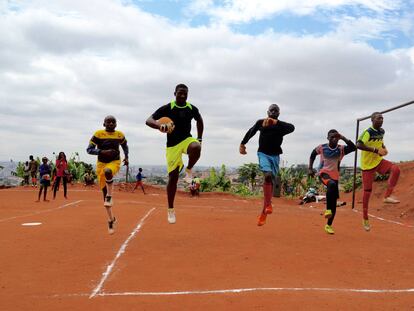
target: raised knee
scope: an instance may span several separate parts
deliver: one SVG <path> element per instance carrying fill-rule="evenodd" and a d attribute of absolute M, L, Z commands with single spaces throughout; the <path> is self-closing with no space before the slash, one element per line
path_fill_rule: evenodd
<path fill-rule="evenodd" d="M 194 151 L 195 152 L 200 153 L 201 151 L 201 144 L 199 143 L 194 143 L 192 147 Z"/>

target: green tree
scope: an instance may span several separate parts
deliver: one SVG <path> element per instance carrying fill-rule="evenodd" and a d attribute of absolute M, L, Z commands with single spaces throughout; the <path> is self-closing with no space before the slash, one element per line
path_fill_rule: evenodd
<path fill-rule="evenodd" d="M 256 163 L 247 163 L 238 168 L 239 178 L 241 182 L 245 184 L 250 185 L 251 191 L 252 189 L 253 191 L 256 186 L 256 178 L 259 174 L 260 172 L 260 168 L 258 164 Z"/>

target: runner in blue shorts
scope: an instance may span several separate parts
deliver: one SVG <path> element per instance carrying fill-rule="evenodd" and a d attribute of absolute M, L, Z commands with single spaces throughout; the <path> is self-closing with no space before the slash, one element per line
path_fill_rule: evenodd
<path fill-rule="evenodd" d="M 267 214 L 271 214 L 273 210 L 272 205 L 273 183 L 272 176 L 277 176 L 279 169 L 280 154 L 283 154 L 281 146 L 284 136 L 293 132 L 295 128 L 292 124 L 278 120 L 280 112 L 278 105 L 274 104 L 269 106 L 267 113 L 268 117 L 264 119 L 259 119 L 246 133 L 240 145 L 239 151 L 242 155 L 247 154 L 245 144 L 260 130 L 258 156 L 260 169 L 264 175 L 264 182 L 263 186 L 264 198 L 263 210 L 258 218 L 258 226 L 261 226 L 265 224 Z"/>

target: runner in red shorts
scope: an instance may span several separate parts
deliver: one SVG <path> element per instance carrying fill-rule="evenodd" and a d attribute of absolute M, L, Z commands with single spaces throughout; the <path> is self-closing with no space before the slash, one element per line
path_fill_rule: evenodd
<path fill-rule="evenodd" d="M 388 187 L 385 193 L 384 203 L 388 203 L 395 204 L 400 202 L 397 198 L 390 197 L 397 183 L 400 174 L 400 170 L 398 166 L 384 159 L 383 156 L 387 156 L 388 152 L 383 142 L 383 138 L 385 133 L 384 129 L 381 127 L 383 123 L 383 115 L 379 112 L 374 112 L 371 116 L 372 126 L 365 130 L 358 139 L 357 144 L 358 149 L 362 150 L 361 160 L 361 164 L 363 184 L 363 227 L 367 232 L 371 229 L 368 217 L 368 206 L 370 197 L 372 190 L 372 185 L 377 172 L 383 175 L 389 173 Z"/>

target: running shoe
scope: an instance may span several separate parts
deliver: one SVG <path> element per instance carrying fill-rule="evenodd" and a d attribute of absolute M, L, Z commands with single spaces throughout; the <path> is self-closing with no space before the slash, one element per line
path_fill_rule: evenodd
<path fill-rule="evenodd" d="M 187 168 L 185 168 L 185 175 L 183 179 L 186 183 L 191 184 L 192 180 L 192 170 Z"/>
<path fill-rule="evenodd" d="M 113 206 L 113 203 L 112 196 L 106 196 L 104 201 L 104 205 L 105 207 L 109 207 Z"/>
<path fill-rule="evenodd" d="M 266 213 L 261 213 L 261 214 L 258 218 L 258 224 L 256 225 L 261 226 L 262 226 L 266 223 L 266 219 L 267 215 Z"/>
<path fill-rule="evenodd" d="M 366 231 L 370 231 L 370 224 L 368 219 L 364 220 L 366 219 L 363 219 L 363 226 L 365 230 Z"/>
<path fill-rule="evenodd" d="M 328 234 L 333 234 L 335 233 L 333 227 L 327 224 L 325 226 L 325 232 Z"/>
<path fill-rule="evenodd" d="M 332 218 L 332 211 L 328 209 L 324 212 L 324 216 L 327 220 L 328 219 Z"/>
<path fill-rule="evenodd" d="M 384 199 L 384 203 L 397 204 L 401 202 L 397 199 L 390 196 Z"/>
<path fill-rule="evenodd" d="M 172 208 L 168 208 L 168 221 L 170 224 L 174 224 L 176 223 L 176 219 L 175 210 Z"/>
<path fill-rule="evenodd" d="M 114 217 L 112 221 L 108 221 L 108 230 L 109 234 L 113 234 L 115 232 L 114 228 L 115 229 L 116 218 Z"/>
<path fill-rule="evenodd" d="M 265 214 L 272 214 L 273 210 L 272 205 L 268 205 L 270 206 L 266 206 L 265 209 Z"/>

